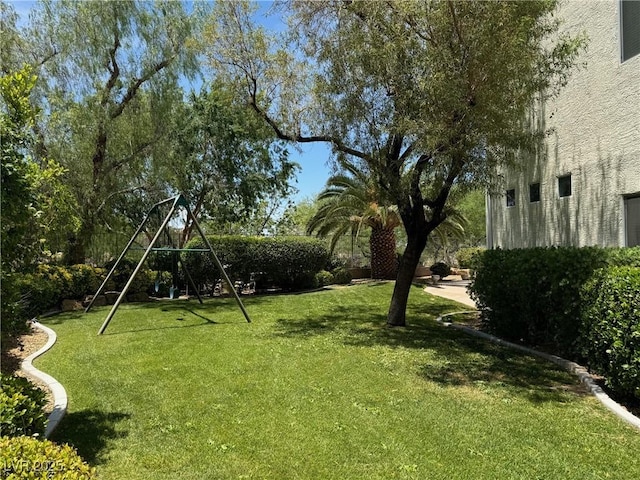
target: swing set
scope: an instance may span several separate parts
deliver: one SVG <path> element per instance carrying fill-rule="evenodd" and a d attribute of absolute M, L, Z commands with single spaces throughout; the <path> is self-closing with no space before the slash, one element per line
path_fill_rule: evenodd
<path fill-rule="evenodd" d="M 193 288 L 200 303 L 203 303 L 200 293 L 179 254 L 183 252 L 197 252 L 210 254 L 214 262 L 234 296 L 247 322 L 252 322 L 234 286 L 192 212 L 184 195 L 180 194 L 164 200 L 156 204 L 151 208 L 98 289 L 84 312 L 89 312 L 96 299 L 102 292 L 110 279 L 123 259 L 154 214 L 159 216 L 161 207 L 171 204 L 169 212 L 161 224 L 121 292 L 99 330 L 98 335 L 103 334 L 132 284 L 151 252 L 170 252 L 172 256 L 172 283 L 169 292 L 172 299 L 177 292 L 179 296 L 179 288 L 176 281 L 178 262 L 182 268 L 188 283 Z M 168 230 L 169 223 L 180 207 L 184 207 L 187 214 L 187 221 L 191 220 L 199 233 L 206 247 L 201 249 L 195 248 L 177 248 Z M 156 246 L 164 233 L 168 239 L 169 246 Z M 156 278 L 154 289 L 158 292 L 160 279 Z"/>

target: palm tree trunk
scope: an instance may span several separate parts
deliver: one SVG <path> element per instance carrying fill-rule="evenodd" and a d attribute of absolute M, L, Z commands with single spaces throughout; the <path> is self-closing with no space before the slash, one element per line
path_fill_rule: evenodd
<path fill-rule="evenodd" d="M 370 241 L 372 278 L 381 279 L 395 279 L 397 267 L 396 244 L 396 240 L 394 228 L 373 227 L 371 233 Z"/>

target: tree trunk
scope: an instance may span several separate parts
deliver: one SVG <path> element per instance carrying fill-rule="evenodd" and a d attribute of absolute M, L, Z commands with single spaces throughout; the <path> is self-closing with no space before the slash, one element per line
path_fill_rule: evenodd
<path fill-rule="evenodd" d="M 69 239 L 68 248 L 65 261 L 66 265 L 84 264 L 86 260 L 86 252 L 95 230 L 94 225 L 83 224 L 78 232 Z"/>
<path fill-rule="evenodd" d="M 391 327 L 402 326 L 406 326 L 406 309 L 409 295 L 415 271 L 427 242 L 428 235 L 423 233 L 414 234 L 408 236 L 408 241 L 407 246 L 400 260 L 397 274 L 395 287 L 392 296 L 387 319 L 387 325 Z"/>
<path fill-rule="evenodd" d="M 371 260 L 371 274 L 372 278 L 381 279 L 391 279 L 395 278 L 396 272 L 396 241 L 394 229 L 384 228 L 372 228 L 370 240 Z"/>

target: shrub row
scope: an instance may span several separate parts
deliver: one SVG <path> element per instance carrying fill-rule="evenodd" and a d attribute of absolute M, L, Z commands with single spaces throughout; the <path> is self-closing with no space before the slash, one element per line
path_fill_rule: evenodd
<path fill-rule="evenodd" d="M 316 274 L 325 268 L 329 260 L 329 254 L 323 243 L 315 239 L 300 237 L 250 237 L 228 236 L 209 236 L 208 240 L 231 280 L 247 282 L 254 280 L 259 288 L 274 285 L 286 290 L 302 289 L 316 286 Z M 187 252 L 183 254 L 183 259 L 195 283 L 200 285 L 213 284 L 222 277 L 209 253 Z M 205 248 L 203 240 L 197 237 L 188 243 L 187 248 Z"/>
<path fill-rule="evenodd" d="M 634 335 L 640 336 L 640 326 L 637 321 L 640 286 L 631 272 L 640 267 L 640 247 L 619 249 L 592 247 L 581 248 L 567 247 L 553 247 L 516 250 L 488 250 L 476 257 L 476 276 L 470 292 L 482 312 L 485 329 L 503 338 L 535 346 L 542 346 L 559 355 L 590 364 L 601 374 L 633 370 L 632 356 L 638 362 L 638 349 L 631 351 Z M 616 295 L 631 295 L 632 310 L 624 313 L 623 302 Z M 612 292 L 610 297 L 595 295 L 606 286 Z M 608 382 L 620 389 L 620 382 L 609 377 Z M 614 326 L 621 322 L 621 315 L 627 319 L 624 327 Z M 631 270 L 617 270 L 623 266 Z M 627 272 L 619 278 L 622 271 Z M 621 383 L 628 384 L 623 378 Z"/>
<path fill-rule="evenodd" d="M 609 267 L 597 271 L 582 289 L 581 294 L 583 305 L 580 339 L 581 352 L 586 358 L 590 368 L 604 376 L 609 387 L 625 397 L 640 399 L 640 267 Z"/>
<path fill-rule="evenodd" d="M 61 301 L 65 299 L 83 300 L 87 295 L 94 294 L 106 276 L 113 264 L 108 265 L 103 269 L 81 264 L 67 267 L 55 265 L 42 264 L 37 266 L 34 272 L 23 274 L 16 274 L 16 281 L 20 294 L 20 311 L 15 313 L 26 319 L 60 307 Z M 136 263 L 125 258 L 107 285 L 106 290 L 121 290 L 131 275 Z M 152 283 L 150 271 L 143 269 L 139 273 L 131 287 L 129 293 L 147 292 Z"/>

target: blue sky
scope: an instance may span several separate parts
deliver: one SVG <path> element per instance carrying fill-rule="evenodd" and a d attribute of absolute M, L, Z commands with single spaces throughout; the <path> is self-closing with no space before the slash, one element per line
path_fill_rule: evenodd
<path fill-rule="evenodd" d="M 325 143 L 308 143 L 304 144 L 299 144 L 297 148 L 290 148 L 291 158 L 299 164 L 301 168 L 297 176 L 297 182 L 296 186 L 299 191 L 295 198 L 296 202 L 306 198 L 312 198 L 321 191 L 330 175 L 329 159 L 331 158 L 331 149 L 329 145 Z M 284 29 L 284 23 L 275 14 L 270 14 L 269 10 L 274 1 L 259 1 L 260 8 L 257 14 L 256 21 L 261 24 L 267 29 L 278 31 Z"/>
<path fill-rule="evenodd" d="M 297 175 L 295 186 L 300 191 L 294 196 L 294 200 L 297 201 L 307 198 L 312 198 L 321 191 L 330 174 L 329 160 L 331 156 L 331 150 L 329 145 L 321 143 L 315 143 L 313 144 L 303 144 L 290 148 L 290 158 L 300 165 L 300 170 Z M 12 4 L 23 21 L 26 21 L 29 12 L 36 2 L 23 0 L 14 0 L 9 2 Z M 272 16 L 268 17 L 264 17 L 262 22 L 267 28 L 276 26 L 279 22 L 275 17 Z M 260 2 L 261 6 L 259 14 L 265 14 L 273 2 L 268 1 Z"/>

